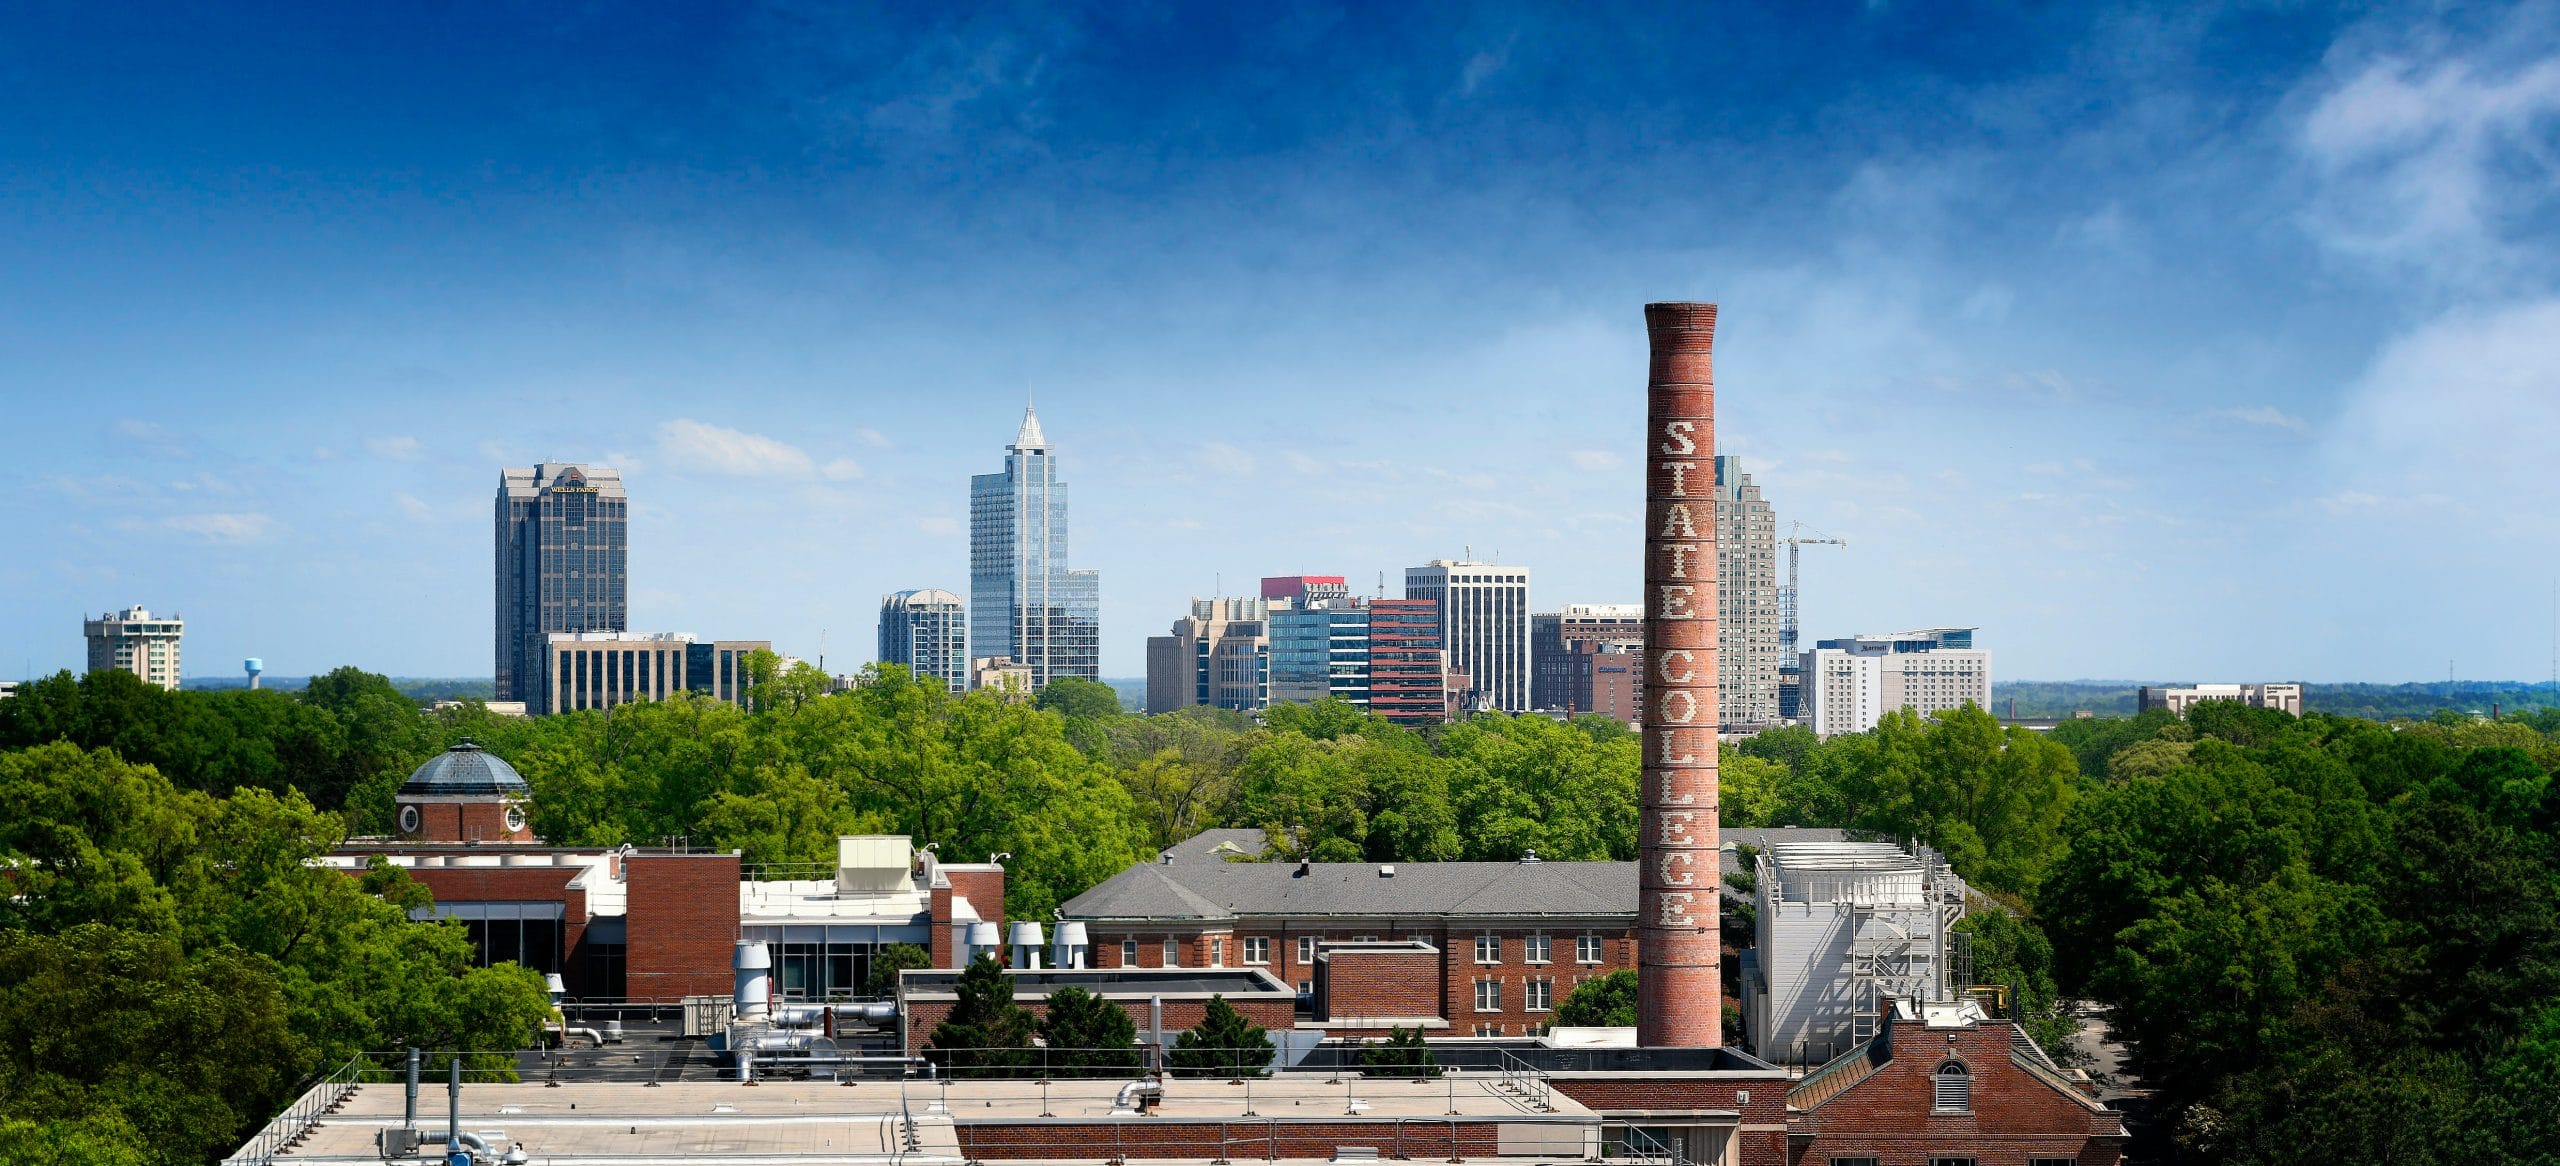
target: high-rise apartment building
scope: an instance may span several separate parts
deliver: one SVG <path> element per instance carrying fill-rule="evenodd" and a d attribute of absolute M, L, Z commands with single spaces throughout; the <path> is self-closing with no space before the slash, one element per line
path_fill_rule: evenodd
<path fill-rule="evenodd" d="M 146 682 L 172 691 L 181 687 L 181 648 L 185 621 L 178 615 L 158 617 L 139 604 L 123 610 L 107 612 L 97 619 L 84 619 L 88 672 L 119 670 L 132 672 Z"/>
<path fill-rule="evenodd" d="M 1269 618 L 1271 703 L 1312 703 L 1332 695 L 1361 707 L 1369 707 L 1371 694 L 1370 612 L 1366 599 L 1346 595 L 1312 599 L 1281 606 L 1276 598 Z M 1272 581 L 1265 580 L 1266 596 Z"/>
<path fill-rule="evenodd" d="M 958 595 L 940 589 L 914 589 L 883 596 L 880 611 L 878 661 L 906 666 L 917 680 L 940 680 L 950 692 L 965 692 L 969 684 L 965 605 Z"/>
<path fill-rule="evenodd" d="M 618 470 L 575 463 L 545 463 L 529 468 L 504 468 L 495 506 L 496 566 L 495 685 L 497 701 L 524 701 L 532 712 L 544 712 L 547 637 L 555 633 L 623 632 L 628 626 L 627 500 Z"/>
<path fill-rule="evenodd" d="M 1716 509 L 1719 618 L 1718 629 L 1719 718 L 1725 727 L 1739 728 L 1779 724 L 1779 676 L 1785 660 L 1780 646 L 1776 541 L 1773 511 L 1736 457 L 1718 455 L 1714 460 Z"/>
<path fill-rule="evenodd" d="M 1872 729 L 1886 712 L 1908 708 L 1923 715 L 1960 708 L 1967 703 L 1988 709 L 1991 687 L 1989 651 L 1974 648 L 1971 628 L 1943 628 L 1825 640 L 1801 655 L 1803 719 L 1821 737 Z"/>
<path fill-rule="evenodd" d="M 1589 662 L 1576 659 L 1580 645 L 1610 646 L 1630 651 L 1642 651 L 1644 633 L 1642 607 L 1636 604 L 1568 604 L 1558 611 L 1531 614 L 1532 707 L 1541 710 L 1581 713 L 1598 709 L 1586 684 L 1590 673 Z"/>
<path fill-rule="evenodd" d="M 1000 473 L 973 476 L 971 491 L 971 583 L 968 634 L 969 650 L 987 657 L 1002 656 L 1029 670 L 1033 691 L 1060 677 L 1099 679 L 1099 573 L 1068 567 L 1068 490 L 1058 476 L 1055 456 L 1034 412 L 1028 409 Z"/>
<path fill-rule="evenodd" d="M 1436 599 L 1377 599 L 1368 602 L 1370 710 L 1392 722 L 1409 726 L 1439 723 L 1448 720 L 1448 662 L 1441 638 L 1441 622 Z"/>
<path fill-rule="evenodd" d="M 1148 713 L 1155 714 L 1200 705 L 1240 711 L 1256 710 L 1269 704 L 1269 601 L 1253 598 L 1192 599 L 1189 616 L 1175 622 L 1169 635 L 1149 638 L 1147 649 L 1148 673 Z"/>
<path fill-rule="evenodd" d="M 1530 710 L 1529 571 L 1526 567 L 1467 561 L 1433 560 L 1428 565 L 1406 569 L 1404 591 L 1406 599 L 1430 599 L 1437 605 L 1448 670 L 1466 674 L 1471 703 L 1512 714 Z"/>

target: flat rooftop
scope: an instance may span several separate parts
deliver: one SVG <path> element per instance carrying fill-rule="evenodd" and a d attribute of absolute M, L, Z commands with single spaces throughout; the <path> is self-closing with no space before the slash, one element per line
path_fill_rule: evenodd
<path fill-rule="evenodd" d="M 1266 971 L 1248 968 L 1228 969 L 1163 968 L 1065 969 L 1007 969 L 1017 999 L 1041 999 L 1059 988 L 1073 986 L 1117 1000 L 1133 996 L 1204 997 L 1219 993 L 1236 998 L 1277 995 L 1294 1000 L 1296 991 Z M 945 969 L 913 969 L 900 972 L 901 995 L 909 999 L 954 996 L 961 972 Z"/>
<path fill-rule="evenodd" d="M 1351 1098 L 1361 1103 L 1357 1120 L 1379 1121 L 1383 1138 L 1400 1119 L 1458 1120 L 1590 1124 L 1598 1115 L 1559 1093 L 1548 1093 L 1540 1110 L 1495 1074 L 1467 1074 L 1427 1081 L 1296 1074 L 1232 1084 L 1223 1079 L 1167 1081 L 1164 1101 L 1146 1118 L 1111 1116 L 1120 1080 L 1035 1082 L 1001 1081 L 864 1080 L 854 1085 L 776 1080 L 749 1087 L 732 1082 L 467 1084 L 461 1092 L 462 1127 L 500 1148 L 520 1143 L 536 1163 L 626 1165 L 664 1162 L 788 1163 L 960 1161 L 955 1125 L 1142 1123 L 1226 1120 L 1253 1123 L 1340 1123 Z M 396 1082 L 367 1084 L 277 1160 L 318 1166 L 381 1166 L 375 1135 L 402 1122 L 404 1087 Z M 421 1086 L 418 1125 L 430 1142 L 421 1162 L 432 1162 L 442 1145 L 447 1113 L 444 1084 L 430 1080 Z M 915 1119 L 918 1150 L 905 1153 L 902 1111 Z"/>

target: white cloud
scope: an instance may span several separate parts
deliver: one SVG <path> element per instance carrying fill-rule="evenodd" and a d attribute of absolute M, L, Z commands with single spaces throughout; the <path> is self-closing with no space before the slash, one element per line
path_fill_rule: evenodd
<path fill-rule="evenodd" d="M 777 439 L 688 419 L 676 419 L 661 424 L 658 431 L 660 449 L 670 460 L 701 472 L 758 478 L 847 480 L 863 476 L 863 467 L 853 459 L 840 457 L 821 464 L 804 449 Z"/>
<path fill-rule="evenodd" d="M 395 500 L 404 513 L 413 519 L 423 522 L 432 520 L 434 516 L 433 508 L 429 504 L 407 492 L 400 492 L 395 495 Z"/>
<path fill-rule="evenodd" d="M 2286 413 L 2273 406 L 2256 406 L 2254 407 L 2220 410 L 2215 415 L 2251 425 L 2285 430 L 2297 433 L 2309 433 L 2309 425 L 2302 419 Z"/>
<path fill-rule="evenodd" d="M 1622 460 L 1616 452 L 1604 450 L 1575 450 L 1568 453 L 1568 458 L 1576 467 L 1588 471 L 1604 471 L 1617 468 Z"/>
<path fill-rule="evenodd" d="M 209 513 L 171 516 L 162 521 L 167 528 L 215 542 L 245 543 L 263 540 L 275 527 L 274 519 L 264 513 Z"/>
<path fill-rule="evenodd" d="M 876 448 L 889 448 L 893 442 L 879 430 L 867 427 L 861 427 L 856 430 L 856 436 L 867 445 Z"/>
<path fill-rule="evenodd" d="M 420 460 L 424 455 L 423 447 L 416 437 L 407 435 L 366 439 L 365 444 L 367 451 L 376 457 L 388 460 L 407 461 Z"/>
<path fill-rule="evenodd" d="M 2354 388 L 2332 452 L 2353 489 L 2387 496 L 2435 491 L 2476 499 L 2526 498 L 2547 495 L 2552 479 L 2548 453 L 2560 440 L 2560 318 L 2560 299 L 2543 299 L 2489 311 L 2452 313 L 2389 343 Z"/>
<path fill-rule="evenodd" d="M 1225 442 L 1211 442 L 1203 445 L 1195 453 L 1196 460 L 1214 472 L 1231 476 L 1250 476 L 1256 471 L 1257 460 L 1245 450 Z"/>
<path fill-rule="evenodd" d="M 2547 207 L 2556 169 L 2546 135 L 2560 112 L 2560 55 L 2517 58 L 2512 49 L 2538 18 L 2528 5 L 2476 51 L 2447 50 L 2441 30 L 2421 29 L 2376 51 L 2335 54 L 2344 61 L 2311 96 L 2295 144 L 2319 182 L 2309 220 L 2315 236 L 2336 249 L 2458 280 L 2491 274 L 2529 259 L 2509 237 L 2509 221 L 2531 218 Z"/>

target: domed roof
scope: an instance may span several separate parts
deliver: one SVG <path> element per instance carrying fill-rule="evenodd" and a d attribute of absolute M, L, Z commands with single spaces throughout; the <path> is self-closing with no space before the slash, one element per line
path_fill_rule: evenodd
<path fill-rule="evenodd" d="M 466 739 L 427 761 L 402 784 L 398 794 L 410 796 L 504 795 L 530 795 L 529 786 L 511 765 Z"/>

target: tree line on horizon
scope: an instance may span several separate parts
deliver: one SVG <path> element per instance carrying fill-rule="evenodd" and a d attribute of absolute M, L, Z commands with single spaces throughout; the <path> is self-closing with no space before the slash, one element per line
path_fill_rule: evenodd
<path fill-rule="evenodd" d="M 1819 739 L 1803 728 L 1773 730 L 1722 750 L 1724 825 L 1843 827 L 1927 842 L 1998 905 L 1969 916 L 1978 981 L 2005 983 L 2030 1034 L 2067 1055 L 2070 999 L 2104 1004 L 2185 1154 L 2212 1163 L 2301 1162 L 2351 1156 L 2524 1160 L 2554 1137 L 2528 1119 L 2560 1108 L 2560 986 L 2559 715 L 2376 721 L 2313 712 L 2302 718 L 2209 701 L 2186 714 L 2073 720 L 2045 734 L 2002 724 L 1981 709 L 1887 716 L 1874 731 Z M 380 677 L 341 668 L 298 692 L 161 692 L 119 672 L 34 681 L 0 708 L 0 808 L 32 805 L 94 780 L 193 802 L 196 821 L 254 813 L 297 854 L 317 853 L 343 832 L 387 833 L 394 789 L 425 758 L 467 736 L 512 762 L 533 786 L 536 832 L 567 845 L 653 844 L 670 835 L 745 852 L 749 864 L 832 864 L 840 833 L 903 833 L 961 860 L 1009 850 L 1008 912 L 1034 918 L 1104 878 L 1212 825 L 1261 827 L 1271 860 L 1394 861 L 1633 858 L 1639 752 L 1636 736 L 1607 719 L 1488 716 L 1413 730 L 1336 700 L 1243 715 L 1207 709 L 1135 717 L 1102 684 L 1061 680 L 1028 704 L 950 693 L 889 666 L 838 694 L 813 670 L 760 670 L 748 709 L 692 697 L 542 718 L 495 717 L 475 705 L 425 713 Z M 198 862 L 214 844 L 201 835 L 154 841 L 112 833 L 88 846 Z M 225 931 L 177 928 L 209 960 L 258 951 Z M 415 890 L 334 877 L 348 902 L 414 902 Z M 63 943 L 80 912 L 66 908 L 49 934 L 10 920 L 0 941 Z M 0 835 L 0 862 L 44 864 L 42 837 Z M 390 913 L 381 935 L 452 932 Z M 109 899 L 86 900 L 101 926 L 127 926 Z M 0 1122 L 17 1112 L 0 1077 Z M 26 995 L 12 978 L 0 1015 Z"/>

